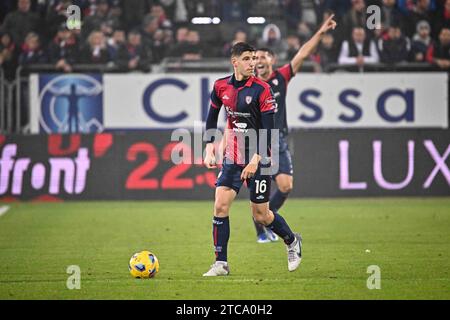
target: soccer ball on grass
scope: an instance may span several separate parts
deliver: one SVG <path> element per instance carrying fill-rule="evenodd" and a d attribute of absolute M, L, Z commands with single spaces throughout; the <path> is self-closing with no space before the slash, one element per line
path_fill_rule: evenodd
<path fill-rule="evenodd" d="M 145 279 L 154 277 L 159 271 L 159 262 L 157 258 L 154 254 L 149 251 L 142 251 L 134 254 L 131 258 L 129 262 L 129 269 L 130 273 L 134 278 Z"/>

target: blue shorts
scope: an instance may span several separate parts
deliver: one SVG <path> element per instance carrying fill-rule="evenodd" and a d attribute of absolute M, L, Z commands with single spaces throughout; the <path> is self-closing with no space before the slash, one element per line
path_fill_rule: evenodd
<path fill-rule="evenodd" d="M 259 167 L 254 177 L 246 180 L 250 193 L 250 198 L 251 202 L 259 204 L 269 202 L 270 196 L 270 191 L 272 175 L 261 175 L 261 167 Z M 222 168 L 217 178 L 216 187 L 228 187 L 232 189 L 237 193 L 239 193 L 241 187 L 244 182 L 240 177 L 244 167 L 236 164 L 231 163 L 227 163 L 224 161 Z"/>
<path fill-rule="evenodd" d="M 281 134 L 280 133 L 279 144 L 279 167 L 277 173 L 273 174 L 273 178 L 280 174 L 286 174 L 292 176 L 293 176 L 293 168 L 292 159 L 288 144 L 287 137 L 286 137 Z"/>

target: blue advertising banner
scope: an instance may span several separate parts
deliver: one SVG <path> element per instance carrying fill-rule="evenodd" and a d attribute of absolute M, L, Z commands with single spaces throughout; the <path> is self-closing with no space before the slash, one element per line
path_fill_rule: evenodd
<path fill-rule="evenodd" d="M 39 133 L 74 133 L 78 132 L 89 133 L 96 133 L 104 131 L 103 118 L 103 76 L 98 74 L 58 75 L 54 74 L 43 74 L 39 76 L 38 83 L 39 97 L 38 95 L 39 106 L 38 110 L 39 128 Z"/>

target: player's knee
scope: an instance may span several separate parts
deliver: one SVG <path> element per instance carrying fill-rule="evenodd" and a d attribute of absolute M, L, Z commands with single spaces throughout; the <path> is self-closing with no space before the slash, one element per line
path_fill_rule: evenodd
<path fill-rule="evenodd" d="M 270 224 L 270 215 L 271 213 L 269 209 L 265 207 L 253 206 L 252 205 L 252 210 L 253 216 L 255 221 L 261 224 L 266 225 Z"/>
<path fill-rule="evenodd" d="M 293 188 L 293 183 L 292 181 L 288 181 L 288 182 L 281 184 L 278 187 L 281 192 L 287 194 L 291 192 Z"/>
<path fill-rule="evenodd" d="M 266 216 L 262 214 L 254 214 L 253 216 L 255 221 L 258 223 L 265 225 L 267 225 L 267 222 L 268 220 Z"/>
<path fill-rule="evenodd" d="M 225 203 L 217 201 L 215 204 L 214 209 L 214 215 L 217 217 L 227 217 L 229 212 L 229 205 Z"/>

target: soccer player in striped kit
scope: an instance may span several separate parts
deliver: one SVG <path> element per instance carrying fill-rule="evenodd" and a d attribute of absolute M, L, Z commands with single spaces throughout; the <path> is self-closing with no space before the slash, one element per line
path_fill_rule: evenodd
<path fill-rule="evenodd" d="M 216 184 L 213 224 L 213 238 L 216 261 L 203 276 L 225 276 L 229 274 L 230 270 L 228 263 L 228 242 L 230 233 L 229 210 L 242 185 L 245 181 L 249 189 L 252 212 L 254 219 L 271 230 L 283 239 L 287 247 L 288 257 L 288 271 L 295 271 L 301 263 L 301 236 L 292 231 L 285 220 L 280 215 L 269 210 L 270 185 L 272 180 L 271 145 L 271 134 L 274 127 L 274 114 L 276 106 L 270 87 L 267 83 L 254 76 L 254 70 L 256 62 L 256 50 L 247 43 L 240 42 L 234 45 L 231 51 L 231 61 L 234 71 L 233 75 L 217 80 L 211 94 L 211 103 L 206 124 L 206 134 L 207 140 L 204 164 L 209 170 L 217 167 L 217 158 L 220 154 L 214 143 L 220 109 L 224 106 L 227 116 L 227 125 L 225 157 Z M 258 142 L 245 139 L 252 133 Z M 266 140 L 261 136 L 261 132 L 266 135 Z"/>
<path fill-rule="evenodd" d="M 318 46 L 324 34 L 331 29 L 335 29 L 336 23 L 333 19 L 334 15 L 330 15 L 313 37 L 301 47 L 291 62 L 275 70 L 274 69 L 276 58 L 272 50 L 265 48 L 258 49 L 256 55 L 257 57 L 256 70 L 257 77 L 270 85 L 277 103 L 277 110 L 275 114 L 275 128 L 279 130 L 279 171 L 272 176 L 277 185 L 277 189 L 270 198 L 270 205 L 269 207 L 272 212 L 278 212 L 287 198 L 293 187 L 293 168 L 291 155 L 288 144 L 288 131 L 286 111 L 286 100 L 287 88 L 290 80 L 296 75 L 303 63 Z M 263 225 L 254 220 L 257 236 L 257 242 L 261 243 L 265 243 L 278 240 L 277 235 Z"/>

